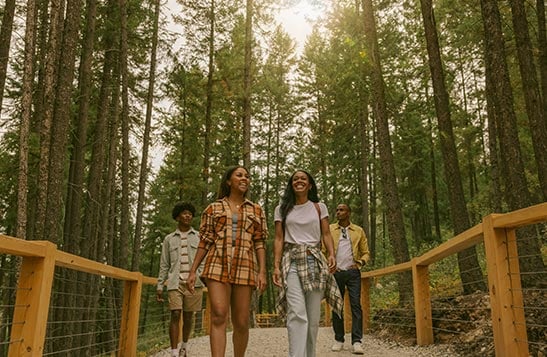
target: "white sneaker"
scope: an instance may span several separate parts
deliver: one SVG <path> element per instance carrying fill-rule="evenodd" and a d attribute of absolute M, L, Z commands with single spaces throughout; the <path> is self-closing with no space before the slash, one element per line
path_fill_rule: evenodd
<path fill-rule="evenodd" d="M 182 348 L 182 346 L 179 352 L 179 357 L 187 357 L 187 350 L 186 348 Z"/>
<path fill-rule="evenodd" d="M 357 342 L 353 344 L 353 346 L 352 353 L 355 354 L 360 354 L 360 355 L 364 354 L 364 351 L 362 346 L 360 342 Z"/>
<path fill-rule="evenodd" d="M 331 348 L 332 351 L 338 352 L 342 350 L 343 348 L 343 342 L 335 341 Z"/>

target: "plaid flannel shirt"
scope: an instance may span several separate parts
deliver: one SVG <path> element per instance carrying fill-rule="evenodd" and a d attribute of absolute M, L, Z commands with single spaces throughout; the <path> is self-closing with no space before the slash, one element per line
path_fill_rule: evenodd
<path fill-rule="evenodd" d="M 287 288 L 286 278 L 292 261 L 296 261 L 297 272 L 305 292 L 317 289 L 324 291 L 324 296 L 327 302 L 336 314 L 341 317 L 344 302 L 334 276 L 329 272 L 328 263 L 321 251 L 319 246 L 313 246 L 285 243 L 281 264 L 282 284 L 276 302 L 276 309 L 279 315 L 284 318 L 286 316 L 287 308 L 286 290 Z M 308 270 L 307 257 L 308 254 L 313 255 L 319 268 L 319 274 L 315 274 L 312 279 Z"/>
<path fill-rule="evenodd" d="M 266 221 L 264 212 L 260 206 L 247 199 L 242 203 L 236 231 L 235 244 L 232 258 L 232 213 L 227 199 L 223 198 L 212 203 L 203 211 L 201 218 L 199 247 L 208 251 L 206 256 L 203 270 L 201 277 L 223 282 L 234 284 L 256 286 L 256 279 L 259 267 L 257 259 L 256 250 L 265 248 L 265 241 L 268 234 Z"/>

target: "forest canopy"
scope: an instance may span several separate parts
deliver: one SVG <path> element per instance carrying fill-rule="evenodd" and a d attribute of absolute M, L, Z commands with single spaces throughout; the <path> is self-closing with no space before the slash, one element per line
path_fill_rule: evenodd
<path fill-rule="evenodd" d="M 49 240 L 68 252 L 155 277 L 162 238 L 176 227 L 169 214 L 176 201 L 190 201 L 201 211 L 213 200 L 224 168 L 243 163 L 252 173 L 250 198 L 264 207 L 273 238 L 273 211 L 290 174 L 299 167 L 311 172 L 318 184 L 320 199 L 327 204 L 332 222 L 336 205 L 343 201 L 352 206 L 352 221 L 366 229 L 374 262 L 366 269 L 407 261 L 478 223 L 486 214 L 511 211 L 547 200 L 547 126 L 545 118 L 547 81 L 547 52 L 544 2 L 503 1 L 359 0 L 299 0 L 322 11 L 300 49 L 275 16 L 280 9 L 300 1 L 239 0 L 179 0 L 176 13 L 166 2 L 141 0 L 40 2 L 7 0 L 0 7 L 2 22 L 0 37 L 0 230 L 8 235 L 31 240 Z M 473 271 L 480 264 L 474 249 L 459 254 L 459 271 L 465 290 L 485 289 Z M 544 271 L 536 232 L 527 231 L 519 247 L 529 258 L 522 267 L 522 271 Z M 159 164 L 150 159 L 161 152 Z M 200 225 L 198 213 L 193 226 Z"/>

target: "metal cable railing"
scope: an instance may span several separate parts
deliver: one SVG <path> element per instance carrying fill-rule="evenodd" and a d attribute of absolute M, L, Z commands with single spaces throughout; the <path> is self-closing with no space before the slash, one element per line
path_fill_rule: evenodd
<path fill-rule="evenodd" d="M 547 258 L 546 235 L 547 203 L 504 215 L 490 215 L 480 224 L 408 262 L 377 270 L 362 273 L 362 304 L 364 313 L 363 330 L 399 336 L 421 345 L 440 343 L 458 338 L 462 347 L 476 344 L 481 355 L 518 356 L 546 354 L 547 346 L 547 293 L 545 264 Z M 155 302 L 156 279 L 95 262 L 57 250 L 55 245 L 49 242 L 25 241 L 0 235 L 0 357 L 24 355 L 71 356 L 78 355 L 101 356 L 106 355 L 133 356 L 167 348 L 170 314 L 166 304 Z M 478 275 L 476 267 L 459 273 L 459 267 L 467 265 L 457 261 L 456 254 L 470 247 L 475 247 L 481 267 Z M 206 334 L 208 330 L 207 312 L 196 313 L 195 335 Z M 258 315 L 257 322 L 266 326 L 277 326 L 279 322 L 275 314 Z M 471 286 L 479 286 L 487 281 L 488 290 L 463 294 Z M 322 325 L 330 325 L 330 310 L 326 306 L 322 310 Z M 478 277 L 463 284 L 459 278 L 460 273 Z M 346 304 L 346 327 L 351 325 L 351 315 Z"/>

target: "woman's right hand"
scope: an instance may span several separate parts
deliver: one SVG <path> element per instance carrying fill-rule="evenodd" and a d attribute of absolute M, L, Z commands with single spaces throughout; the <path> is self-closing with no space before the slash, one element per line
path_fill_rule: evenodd
<path fill-rule="evenodd" d="M 194 293 L 195 289 L 195 285 L 196 275 L 195 271 L 190 271 L 186 282 L 188 290 L 192 293 Z"/>
<path fill-rule="evenodd" d="M 272 273 L 272 278 L 274 285 L 279 286 L 277 287 L 282 287 L 281 280 L 281 272 L 279 268 L 274 268 L 273 275 Z"/>

